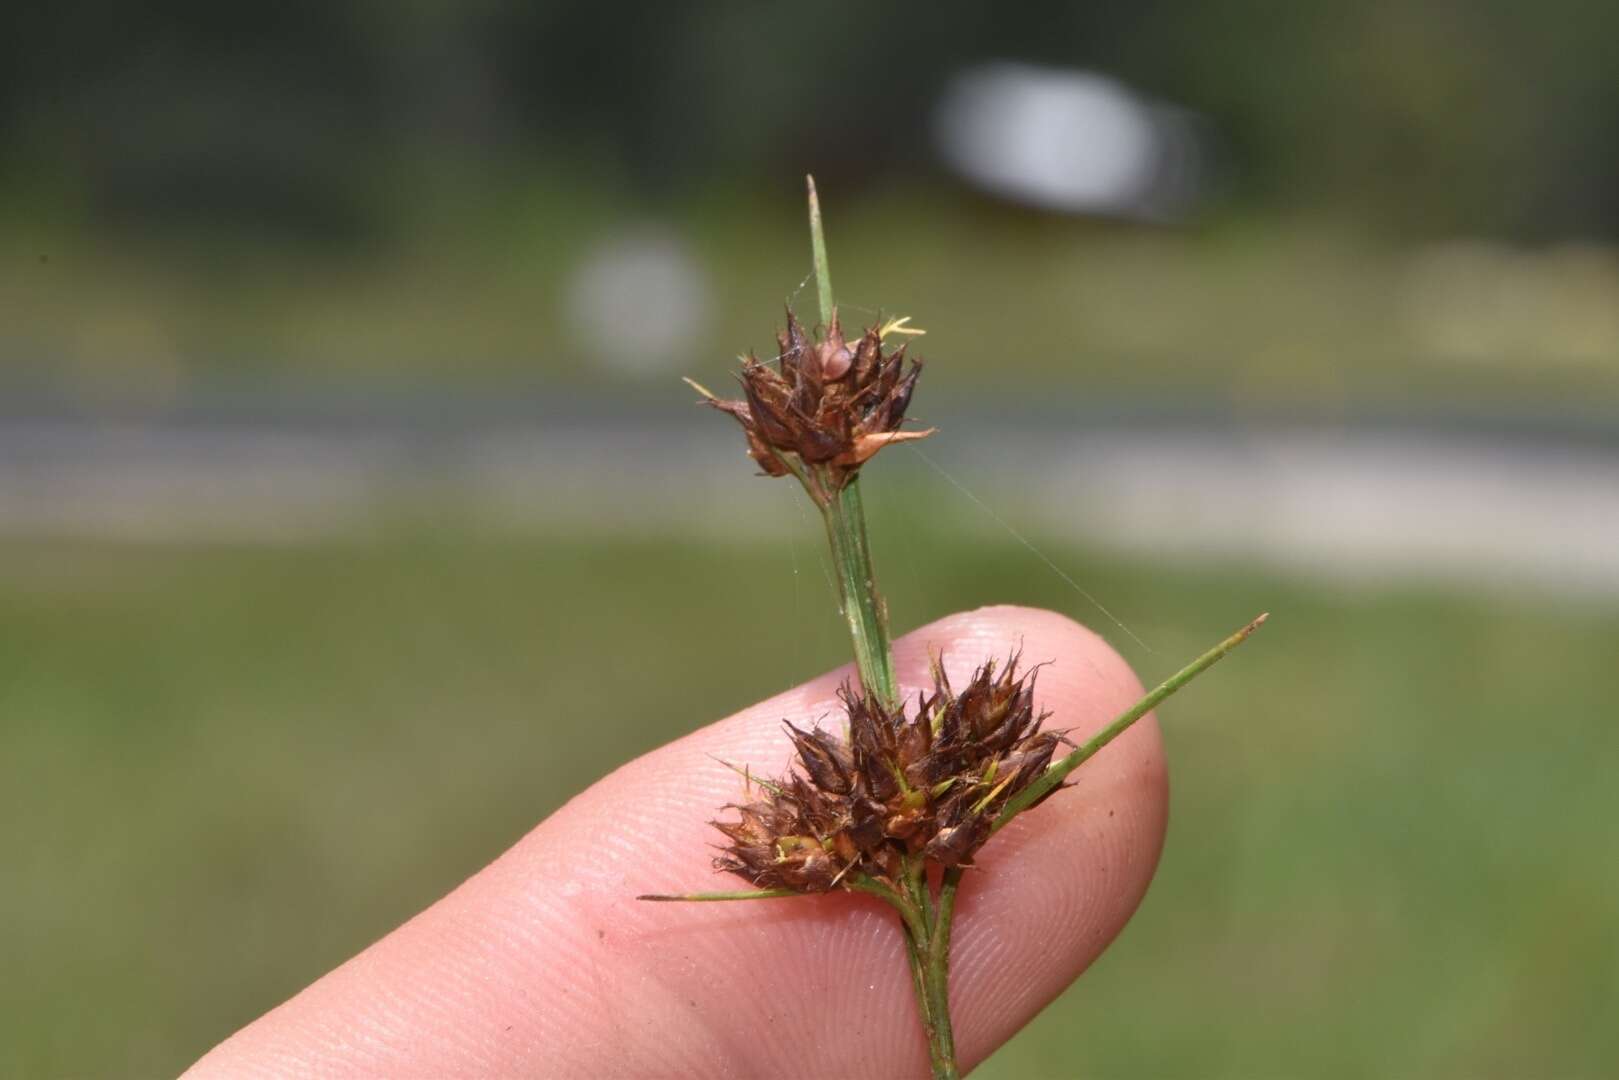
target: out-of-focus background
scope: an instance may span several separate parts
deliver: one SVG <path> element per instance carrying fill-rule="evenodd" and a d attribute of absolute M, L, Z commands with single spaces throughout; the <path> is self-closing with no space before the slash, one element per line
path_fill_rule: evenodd
<path fill-rule="evenodd" d="M 1174 780 L 1173 826 L 1159 877 L 1136 921 L 1090 974 L 981 1070 L 983 1076 L 1601 1076 L 1619 1059 L 1619 723 L 1619 70 L 1612 3 L 929 4 L 112 3 L 62 0 L 12 11 L 0 47 L 0 1071 L 7 1075 L 167 1074 L 453 887 L 575 792 L 634 755 L 843 660 L 816 521 L 790 484 L 752 478 L 734 426 L 693 406 L 681 374 L 721 387 L 738 351 L 768 348 L 785 302 L 814 311 L 801 176 L 818 174 L 845 317 L 912 316 L 930 366 L 911 411 L 942 434 L 878 459 L 867 479 L 879 572 L 900 630 L 964 606 L 1004 600 L 1053 607 L 1099 627 L 1150 682 L 1262 608 L 1276 615 L 1264 636 L 1163 711 Z"/>

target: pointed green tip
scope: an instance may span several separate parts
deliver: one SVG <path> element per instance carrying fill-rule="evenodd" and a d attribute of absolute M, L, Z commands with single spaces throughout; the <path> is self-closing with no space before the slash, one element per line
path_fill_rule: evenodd
<path fill-rule="evenodd" d="M 820 204 L 813 175 L 806 174 L 806 186 L 813 259 L 821 323 L 829 325 L 834 315 L 834 303 L 825 243 Z"/>

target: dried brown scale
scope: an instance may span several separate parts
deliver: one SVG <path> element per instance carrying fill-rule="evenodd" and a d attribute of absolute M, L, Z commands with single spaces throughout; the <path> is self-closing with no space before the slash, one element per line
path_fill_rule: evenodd
<path fill-rule="evenodd" d="M 887 709 L 874 697 L 846 685 L 839 693 L 848 723 L 847 736 L 785 724 L 797 754 L 796 769 L 775 783 L 761 785 L 758 799 L 735 807 L 739 820 L 713 823 L 730 841 L 715 862 L 716 868 L 735 873 L 759 887 L 824 893 L 860 873 L 897 887 L 904 858 L 918 854 L 942 867 L 965 866 L 987 838 L 1003 806 L 1044 774 L 1062 737 L 1040 727 L 1047 715 L 1035 713 L 1033 697 L 1036 668 L 1019 675 L 1016 653 L 1002 666 L 992 661 L 979 668 L 961 694 L 953 693 L 941 667 L 935 667 L 933 692 L 918 696 L 912 708 Z"/>
<path fill-rule="evenodd" d="M 710 405 L 733 416 L 744 429 L 751 457 L 770 476 L 785 476 L 804 466 L 816 470 L 823 497 L 829 497 L 846 485 L 862 464 L 886 445 L 927 437 L 933 431 L 900 431 L 923 363 L 914 359 L 907 367 L 904 345 L 884 355 L 880 331 L 872 326 L 850 348 L 835 311 L 821 341 L 813 341 L 789 308 L 786 329 L 777 335 L 778 353 L 773 366 L 748 355 L 738 376 L 744 398 L 740 400 L 706 399 Z"/>

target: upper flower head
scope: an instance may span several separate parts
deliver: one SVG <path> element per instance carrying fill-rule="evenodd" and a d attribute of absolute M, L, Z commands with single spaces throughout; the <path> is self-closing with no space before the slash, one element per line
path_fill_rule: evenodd
<path fill-rule="evenodd" d="M 941 668 L 936 668 L 933 693 L 918 697 L 914 712 L 887 709 L 873 696 L 845 687 L 841 694 L 848 720 L 847 739 L 818 728 L 807 731 L 788 724 L 800 769 L 776 783 L 760 783 L 761 797 L 738 807 L 740 821 L 715 823 L 731 842 L 716 861 L 717 868 L 736 873 L 760 887 L 826 892 L 852 872 L 895 883 L 904 857 L 917 855 L 945 867 L 964 866 L 987 839 L 1004 806 L 1043 774 L 1062 738 L 1058 733 L 1040 730 L 1044 715 L 1034 712 L 1034 671 L 1018 676 L 1015 654 L 999 671 L 993 660 L 979 668 L 963 692 L 954 694 Z"/>
<path fill-rule="evenodd" d="M 750 455 L 768 475 L 781 476 L 811 469 L 828 495 L 842 488 L 868 458 L 890 443 L 923 438 L 933 431 L 899 431 L 922 365 L 919 360 L 906 365 L 904 345 L 884 356 L 881 331 L 870 327 L 853 345 L 846 341 L 835 311 L 821 341 L 813 341 L 789 308 L 786 329 L 778 335 L 778 353 L 774 366 L 748 355 L 739 374 L 744 400 L 707 399 L 709 404 L 736 417 L 746 433 Z"/>

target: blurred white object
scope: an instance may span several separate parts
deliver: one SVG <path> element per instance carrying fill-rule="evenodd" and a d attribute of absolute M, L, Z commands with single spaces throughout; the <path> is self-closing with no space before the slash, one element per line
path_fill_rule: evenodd
<path fill-rule="evenodd" d="M 969 69 L 955 78 L 947 88 L 935 114 L 935 135 L 945 161 L 967 180 L 1001 197 L 1051 210 L 1153 219 L 1172 219 L 1186 214 L 1198 196 L 1202 169 L 1197 120 L 1187 111 L 1145 102 L 1113 79 L 1077 70 L 1053 69 L 1012 62 L 1000 62 Z"/>
<path fill-rule="evenodd" d="M 666 373 L 690 355 L 708 318 L 711 291 L 704 267 L 674 231 L 656 226 L 644 226 L 607 235 L 590 247 L 572 277 L 566 295 L 568 321 L 580 348 L 617 370 L 639 374 Z"/>

